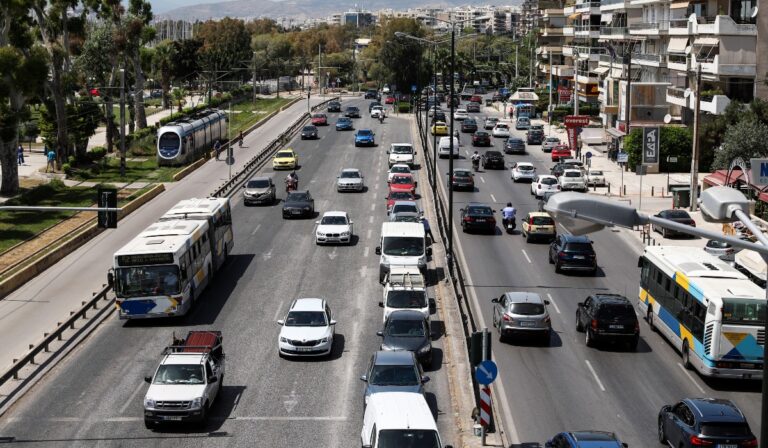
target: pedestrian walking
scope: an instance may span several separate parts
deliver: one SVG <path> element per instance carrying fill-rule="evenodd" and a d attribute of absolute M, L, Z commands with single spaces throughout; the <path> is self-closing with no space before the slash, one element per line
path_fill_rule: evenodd
<path fill-rule="evenodd" d="M 429 236 L 431 242 L 432 242 L 436 241 L 432 233 L 431 228 L 427 219 L 428 218 L 422 217 L 421 222 L 422 220 L 423 227 L 424 225 L 425 234 Z"/>
<path fill-rule="evenodd" d="M 239 147 L 241 148 L 243 147 L 244 139 L 243 133 L 241 130 L 239 133 Z"/>
<path fill-rule="evenodd" d="M 25 163 L 23 151 L 23 148 L 21 144 L 20 143 L 17 149 L 17 159 L 18 165 L 22 165 Z"/>
<path fill-rule="evenodd" d="M 48 173 L 50 168 L 50 172 L 55 172 L 56 153 L 53 149 L 49 149 L 46 154 L 47 160 L 46 173 Z"/>
<path fill-rule="evenodd" d="M 217 161 L 219 160 L 219 156 L 221 151 L 221 144 L 219 140 L 216 140 L 214 144 L 213 148 L 215 152 L 215 157 Z"/>

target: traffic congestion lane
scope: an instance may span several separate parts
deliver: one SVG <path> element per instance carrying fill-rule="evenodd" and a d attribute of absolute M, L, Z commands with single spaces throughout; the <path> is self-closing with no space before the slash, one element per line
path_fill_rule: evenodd
<path fill-rule="evenodd" d="M 592 292 L 607 291 L 618 292 L 634 300 L 637 289 L 636 250 L 612 232 L 604 231 L 590 236 L 594 241 L 601 269 L 598 278 L 556 274 L 547 261 L 548 244 L 526 244 L 519 235 L 467 235 L 461 233 L 457 210 L 467 201 L 491 202 L 498 211 L 510 200 L 518 210 L 518 232 L 521 217 L 527 212 L 538 208 L 538 202 L 529 193 L 529 183 L 514 184 L 509 178 L 509 170 L 476 173 L 478 190 L 474 193 L 454 192 L 456 241 L 457 251 L 468 263 L 470 288 L 479 303 L 486 325 L 491 326 L 491 305 L 488 300 L 508 290 L 530 290 L 551 295 L 553 325 L 560 335 L 554 336 L 549 349 L 525 345 L 496 345 L 496 358 L 513 418 L 522 441 L 544 440 L 560 430 L 589 427 L 602 428 L 619 428 L 624 441 L 642 446 L 655 437 L 655 420 L 659 407 L 683 396 L 699 396 L 703 393 L 732 399 L 743 408 L 755 426 L 759 414 L 754 393 L 722 388 L 712 389 L 692 372 L 684 372 L 679 367 L 679 355 L 660 336 L 651 334 L 642 323 L 642 342 L 638 354 L 608 349 L 586 349 L 582 333 L 575 333 L 575 305 Z M 505 156 L 508 161 L 533 161 L 539 172 L 552 165 L 542 157 L 538 146 L 533 146 L 525 156 Z M 572 408 L 592 404 L 592 396 L 601 399 L 588 413 L 573 413 Z M 455 162 L 456 167 L 470 167 L 467 158 Z M 495 139 L 493 149 L 501 150 L 502 139 Z M 447 160 L 439 162 L 442 172 L 447 172 Z M 466 158 L 474 149 L 466 146 L 462 152 Z M 523 136 L 522 132 L 513 131 L 513 135 Z"/>
<path fill-rule="evenodd" d="M 353 148 L 351 132 L 336 132 L 333 127 L 321 128 L 319 141 L 294 141 L 290 144 L 300 155 L 300 188 L 310 187 L 318 213 L 333 209 L 349 210 L 355 221 L 357 238 L 349 247 L 315 247 L 313 236 L 314 220 L 281 220 L 280 206 L 244 207 L 238 195 L 233 204 L 235 251 L 199 303 L 186 318 L 126 323 L 111 319 L 2 418 L 0 434 L 22 440 L 66 447 L 97 439 L 104 445 L 139 446 L 200 445 L 198 438 L 216 435 L 203 443 L 207 446 L 249 446 L 255 439 L 268 446 L 352 446 L 358 443 L 362 418 L 362 382 L 358 379 L 380 342 L 375 332 L 381 328 L 381 310 L 377 304 L 383 290 L 377 281 L 378 259 L 372 254 L 385 214 L 382 196 L 386 185 L 385 149 L 390 141 L 408 141 L 408 122 L 392 119 L 379 126 L 366 118 L 355 120 L 358 128 L 371 125 L 381 142 L 377 148 Z M 228 366 L 222 395 L 212 410 L 212 420 L 202 431 L 189 428 L 167 429 L 152 433 L 143 428 L 142 399 L 147 387 L 142 378 L 156 367 L 162 347 L 191 328 L 222 329 Z M 278 318 L 282 318 L 294 297 L 319 297 L 328 299 L 337 324 L 333 355 L 327 360 L 310 361 L 281 359 L 277 355 Z M 434 378 L 427 386 L 429 403 L 436 409 L 438 426 L 448 443 L 454 430 L 445 375 L 439 370 L 427 373 Z M 335 176 L 341 168 L 353 166 L 366 170 L 368 192 L 340 194 L 335 191 Z M 265 173 L 282 178 L 285 172 L 273 174 L 268 165 Z"/>

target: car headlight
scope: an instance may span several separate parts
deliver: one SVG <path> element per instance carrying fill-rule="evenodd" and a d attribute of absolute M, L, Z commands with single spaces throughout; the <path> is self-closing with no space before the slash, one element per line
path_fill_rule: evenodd
<path fill-rule="evenodd" d="M 150 409 L 155 408 L 156 404 L 155 400 L 154 400 L 150 398 L 145 398 L 144 401 L 144 407 Z"/>
<path fill-rule="evenodd" d="M 420 354 L 424 354 L 429 352 L 430 350 L 431 352 L 431 346 L 432 345 L 428 344 L 419 349 L 418 352 Z"/>
<path fill-rule="evenodd" d="M 349 231 L 345 231 L 340 234 L 343 236 L 349 236 L 350 234 L 350 232 Z"/>
<path fill-rule="evenodd" d="M 309 211 L 310 209 L 310 207 L 309 206 L 306 206 L 303 208 L 305 211 Z"/>
<path fill-rule="evenodd" d="M 324 233 L 320 232 L 316 232 L 316 236 L 319 237 L 323 237 L 325 236 Z"/>
<path fill-rule="evenodd" d="M 284 337 L 281 337 L 279 338 L 280 342 L 285 343 L 289 343 L 288 339 Z"/>
<path fill-rule="evenodd" d="M 325 337 L 321 339 L 320 339 L 319 343 L 327 343 L 329 341 L 329 337 Z"/>
<path fill-rule="evenodd" d="M 197 409 L 201 408 L 202 404 L 202 397 L 198 397 L 198 398 L 193 399 L 190 405 L 190 409 Z"/>

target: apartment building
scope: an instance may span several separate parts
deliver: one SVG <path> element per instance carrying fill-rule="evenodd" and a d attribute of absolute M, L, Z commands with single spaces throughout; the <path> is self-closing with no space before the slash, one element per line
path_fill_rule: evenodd
<path fill-rule="evenodd" d="M 564 56 L 564 48 L 570 44 L 571 39 L 565 37 L 566 19 L 564 2 L 560 0 L 541 0 L 539 3 L 540 13 L 538 33 L 538 39 L 539 45 L 536 49 L 538 71 L 537 76 L 539 84 L 544 83 L 549 84 L 550 80 L 553 88 L 553 103 L 558 104 L 568 103 L 571 99 L 573 88 L 574 66 L 572 58 Z"/>

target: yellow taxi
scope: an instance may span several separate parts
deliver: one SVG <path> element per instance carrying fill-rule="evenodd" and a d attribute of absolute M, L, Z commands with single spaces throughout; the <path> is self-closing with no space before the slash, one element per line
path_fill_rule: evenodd
<path fill-rule="evenodd" d="M 440 121 L 436 121 L 432 126 L 431 129 L 431 133 L 434 135 L 448 135 L 449 131 L 449 129 L 445 122 Z"/>
<path fill-rule="evenodd" d="M 298 156 L 293 149 L 288 148 L 286 149 L 282 149 L 277 152 L 273 158 L 272 165 L 274 170 L 281 169 L 296 169 L 298 165 Z"/>
<path fill-rule="evenodd" d="M 548 212 L 530 212 L 525 217 L 522 223 L 522 236 L 526 237 L 526 242 L 530 242 L 535 238 L 550 240 L 554 239 L 556 235 L 555 221 Z"/>

